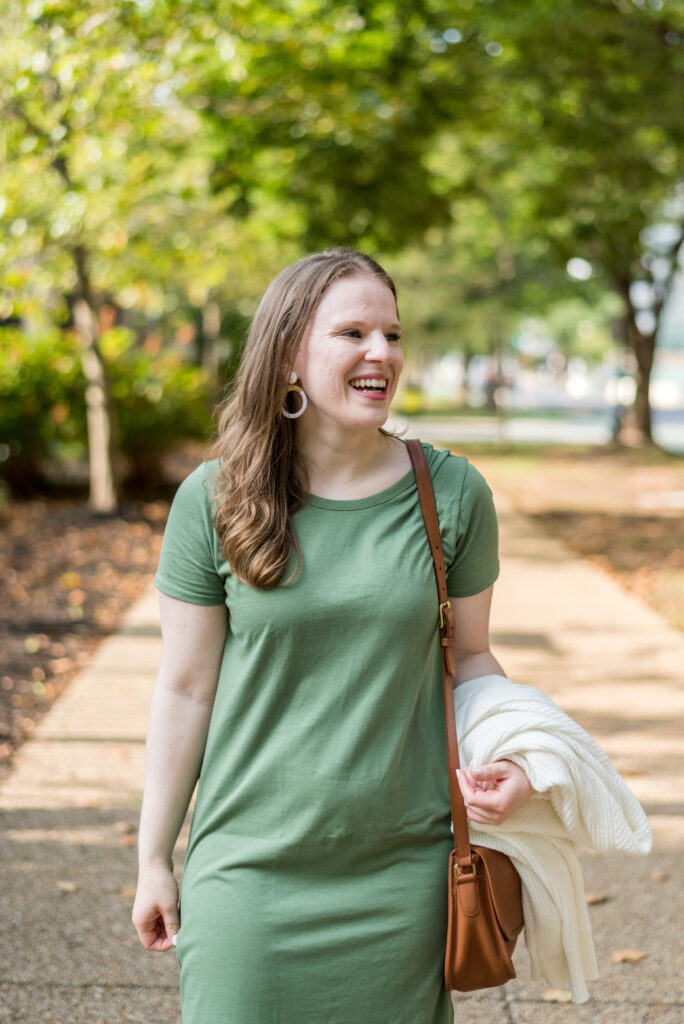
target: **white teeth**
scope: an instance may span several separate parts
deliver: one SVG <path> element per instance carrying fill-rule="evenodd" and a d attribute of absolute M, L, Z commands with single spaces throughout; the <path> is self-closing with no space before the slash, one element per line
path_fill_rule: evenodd
<path fill-rule="evenodd" d="M 387 379 L 369 378 L 351 379 L 350 384 L 355 387 L 359 387 L 383 389 L 387 386 Z"/>

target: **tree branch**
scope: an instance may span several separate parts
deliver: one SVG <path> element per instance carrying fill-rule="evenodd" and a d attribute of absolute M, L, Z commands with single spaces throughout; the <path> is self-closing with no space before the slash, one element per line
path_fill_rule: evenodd
<path fill-rule="evenodd" d="M 32 120 L 22 107 L 15 103 L 10 103 L 8 109 L 10 114 L 13 114 L 23 122 L 30 132 L 43 140 L 47 147 L 52 148 L 54 144 L 49 134 Z M 53 167 L 58 173 L 66 186 L 70 188 L 72 184 L 70 177 L 66 160 L 61 153 L 54 153 L 50 158 L 50 162 Z"/>

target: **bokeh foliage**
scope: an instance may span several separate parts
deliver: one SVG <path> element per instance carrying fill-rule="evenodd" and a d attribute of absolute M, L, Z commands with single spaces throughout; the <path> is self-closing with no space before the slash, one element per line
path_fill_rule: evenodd
<path fill-rule="evenodd" d="M 3 447 L 4 475 L 16 491 L 31 490 L 40 480 L 45 460 L 84 456 L 87 444 L 85 394 L 86 383 L 79 356 L 79 347 L 72 333 L 54 329 L 28 338 L 16 329 L 4 329 L 0 351 L 0 437 Z M 157 351 L 134 345 L 132 332 L 116 328 L 104 334 L 102 341 L 103 356 L 111 378 L 121 454 L 126 461 L 130 483 L 150 485 L 160 481 L 161 456 L 183 439 L 205 439 L 211 430 L 209 377 L 204 369 L 185 363 L 177 351 Z"/>

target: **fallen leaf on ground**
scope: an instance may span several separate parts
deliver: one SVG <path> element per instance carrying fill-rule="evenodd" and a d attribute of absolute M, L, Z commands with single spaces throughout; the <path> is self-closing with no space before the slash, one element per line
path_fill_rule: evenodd
<path fill-rule="evenodd" d="M 598 905 L 606 902 L 611 898 L 606 894 L 595 892 L 586 892 L 585 895 L 586 903 L 589 905 Z"/>
<path fill-rule="evenodd" d="M 554 989 L 548 989 L 543 992 L 542 999 L 547 1002 L 560 1003 L 566 1003 L 571 1001 L 572 997 L 570 990 Z"/>
<path fill-rule="evenodd" d="M 655 871 L 650 874 L 650 879 L 657 882 L 661 882 L 666 880 L 670 878 L 669 872 L 665 871 Z"/>
<path fill-rule="evenodd" d="M 617 964 L 620 963 L 625 963 L 636 964 L 649 954 L 646 953 L 648 952 L 631 949 L 613 951 L 612 958 L 612 962 Z"/>
<path fill-rule="evenodd" d="M 78 586 L 81 582 L 81 578 L 79 574 L 74 572 L 64 572 L 59 579 L 60 586 L 66 589 Z"/>
<path fill-rule="evenodd" d="M 74 668 L 75 664 L 74 660 L 68 657 L 63 657 L 50 660 L 48 663 L 50 670 L 56 674 L 68 671 Z"/>
<path fill-rule="evenodd" d="M 61 880 L 56 882 L 57 889 L 64 893 L 73 893 L 77 891 L 79 887 L 77 883 L 73 881 L 65 880 Z"/>
<path fill-rule="evenodd" d="M 113 824 L 114 829 L 120 833 L 125 834 L 131 834 L 136 831 L 136 827 L 135 823 L 128 821 L 118 821 Z"/>
<path fill-rule="evenodd" d="M 130 847 L 135 847 L 137 844 L 137 836 L 128 834 L 121 836 L 119 841 L 121 846 Z"/>
<path fill-rule="evenodd" d="M 121 896 L 126 899 L 134 899 L 137 891 L 136 885 L 128 885 L 122 887 L 120 891 Z"/>

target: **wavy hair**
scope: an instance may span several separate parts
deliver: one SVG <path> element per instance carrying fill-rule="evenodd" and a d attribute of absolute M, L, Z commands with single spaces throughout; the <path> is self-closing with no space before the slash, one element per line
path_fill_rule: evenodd
<path fill-rule="evenodd" d="M 282 416 L 288 388 L 287 375 L 293 364 L 307 326 L 325 291 L 335 282 L 346 277 L 370 274 L 379 278 L 397 297 L 394 282 L 379 264 L 369 256 L 344 248 L 333 248 L 307 256 L 284 269 L 271 283 L 260 302 L 250 328 L 241 362 L 231 393 L 218 408 L 217 437 L 210 454 L 219 460 L 215 481 L 214 523 L 223 554 L 236 578 L 256 588 L 269 589 L 280 583 L 293 549 L 297 551 L 300 565 L 301 555 L 290 517 L 303 504 L 308 486 L 307 473 L 295 446 L 295 422 Z"/>

